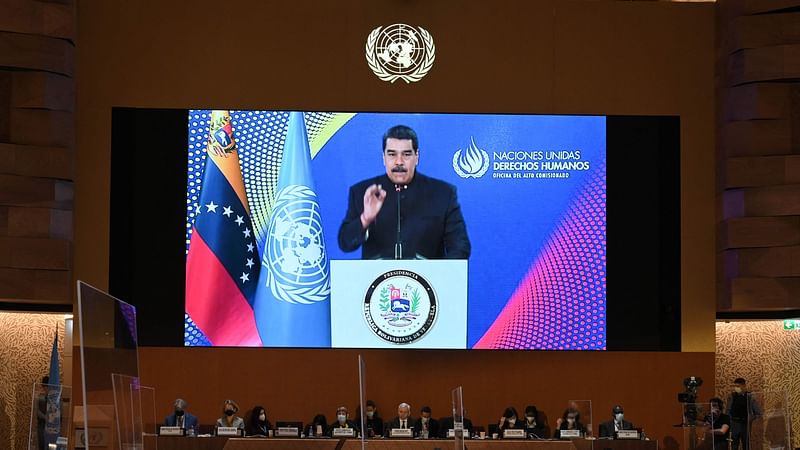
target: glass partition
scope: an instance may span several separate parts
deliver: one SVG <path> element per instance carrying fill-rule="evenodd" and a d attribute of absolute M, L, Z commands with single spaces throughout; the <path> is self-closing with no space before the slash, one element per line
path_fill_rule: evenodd
<path fill-rule="evenodd" d="M 582 438 L 593 437 L 592 402 L 589 400 L 570 400 L 566 407 L 566 411 L 567 420 L 563 422 L 557 421 L 559 430 L 577 430 Z M 575 418 L 574 424 L 569 423 L 570 416 Z"/>
<path fill-rule="evenodd" d="M 78 280 L 78 311 L 80 338 L 81 376 L 83 395 L 82 417 L 76 419 L 79 428 L 78 433 L 85 441 L 85 449 L 118 450 L 130 450 L 123 446 L 123 434 L 118 434 L 117 425 L 118 419 L 117 414 L 126 414 L 125 423 L 131 423 L 133 413 L 131 396 L 115 390 L 115 383 L 112 374 L 116 374 L 119 387 L 126 392 L 130 392 L 130 380 L 126 385 L 123 379 L 138 379 L 138 363 L 136 321 L 136 311 L 134 307 L 104 292 Z M 127 409 L 115 409 L 115 397 L 118 393 L 122 399 L 127 398 Z M 141 436 L 138 441 L 133 439 L 132 445 L 141 441 Z"/>
<path fill-rule="evenodd" d="M 464 422 L 463 393 L 463 386 L 459 386 L 451 391 L 453 423 L 454 436 L 455 440 L 454 445 L 455 450 L 465 450 L 464 438 L 465 439 L 464 433 L 470 431 L 465 431 Z"/>
<path fill-rule="evenodd" d="M 711 405 L 708 403 L 682 403 L 681 407 L 683 434 L 683 438 L 684 444 L 682 448 L 689 450 L 714 450 L 714 438 L 712 431 L 714 428 L 714 417 L 711 413 Z"/>
<path fill-rule="evenodd" d="M 746 424 L 740 424 L 732 423 L 732 425 L 744 426 L 744 440 L 750 445 L 743 450 L 786 450 L 791 449 L 791 422 L 788 407 L 789 398 L 785 391 L 768 391 L 766 392 L 756 392 L 748 393 L 748 416 Z M 736 446 L 734 441 L 734 450 Z"/>
<path fill-rule="evenodd" d="M 69 437 L 72 426 L 71 414 L 72 402 L 72 390 L 69 385 L 33 383 L 33 388 L 28 450 L 67 450 L 69 443 Z"/>
<path fill-rule="evenodd" d="M 134 400 L 134 410 L 141 417 L 142 429 L 143 435 L 157 435 L 160 422 L 157 418 L 155 398 L 155 388 L 147 386 L 138 385 L 138 390 L 131 393 Z M 147 450 L 151 450 L 150 444 Z M 158 450 L 156 448 L 152 448 L 152 450 Z"/>
<path fill-rule="evenodd" d="M 370 431 L 366 429 L 366 400 L 367 402 L 366 394 L 365 371 L 365 363 L 362 355 L 358 354 L 359 393 L 359 402 L 360 406 L 359 410 L 361 430 L 361 446 L 362 450 L 366 448 L 367 439 L 370 435 Z"/>

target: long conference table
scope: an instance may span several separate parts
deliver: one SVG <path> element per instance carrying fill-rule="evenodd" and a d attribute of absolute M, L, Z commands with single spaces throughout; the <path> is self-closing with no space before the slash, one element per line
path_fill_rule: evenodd
<path fill-rule="evenodd" d="M 361 441 L 357 439 L 327 439 L 247 438 L 146 436 L 144 440 L 144 450 L 302 450 L 361 450 Z M 469 439 L 464 442 L 469 450 L 499 449 L 568 450 L 658 450 L 658 442 L 654 440 L 589 440 L 585 439 L 557 440 Z M 369 450 L 442 450 L 454 448 L 454 440 L 430 439 L 416 439 L 412 440 L 400 439 L 372 439 L 366 442 Z"/>

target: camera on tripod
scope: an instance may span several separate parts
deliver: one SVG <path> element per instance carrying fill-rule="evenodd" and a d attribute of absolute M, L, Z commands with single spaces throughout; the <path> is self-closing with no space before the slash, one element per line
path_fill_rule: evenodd
<path fill-rule="evenodd" d="M 684 426 L 695 423 L 698 418 L 698 413 L 696 405 L 698 387 L 703 384 L 703 378 L 691 376 L 684 379 L 683 382 L 685 390 L 677 395 L 678 401 L 684 404 L 684 412 L 682 422 Z"/>

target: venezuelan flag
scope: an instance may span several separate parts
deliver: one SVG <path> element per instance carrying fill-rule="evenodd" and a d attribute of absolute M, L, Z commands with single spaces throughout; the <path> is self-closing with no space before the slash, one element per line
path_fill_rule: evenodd
<path fill-rule="evenodd" d="M 201 191 L 195 214 L 186 266 L 186 312 L 214 346 L 262 346 L 256 326 L 252 305 L 259 276 L 259 258 L 230 115 L 228 111 L 216 110 L 211 113 L 211 122 Z"/>

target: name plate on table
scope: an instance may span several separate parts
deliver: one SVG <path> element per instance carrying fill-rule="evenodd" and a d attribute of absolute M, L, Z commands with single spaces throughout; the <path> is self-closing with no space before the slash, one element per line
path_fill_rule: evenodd
<path fill-rule="evenodd" d="M 299 429 L 296 427 L 279 427 L 275 432 L 275 437 L 284 437 L 297 438 L 299 435 Z"/>
<path fill-rule="evenodd" d="M 456 429 L 448 429 L 446 436 L 448 438 L 455 438 L 456 436 L 456 430 L 458 430 L 462 431 L 462 434 L 465 439 L 470 437 L 468 433 L 464 430 L 462 428 L 458 428 Z"/>
<path fill-rule="evenodd" d="M 506 439 L 524 439 L 525 437 L 525 430 L 521 429 L 506 429 L 503 433 L 503 438 Z"/>
<path fill-rule="evenodd" d="M 579 438 L 581 437 L 581 433 L 580 430 L 574 429 L 576 430 L 560 430 L 560 438 L 564 439 Z"/>
<path fill-rule="evenodd" d="M 235 427 L 217 427 L 217 436 L 232 436 L 236 437 L 241 435 L 241 432 L 239 428 Z"/>
<path fill-rule="evenodd" d="M 333 437 L 354 437 L 354 431 L 356 431 L 352 428 L 334 428 L 333 431 Z"/>
<path fill-rule="evenodd" d="M 636 440 L 640 439 L 640 435 L 638 430 L 634 429 L 630 429 L 632 430 L 618 430 L 617 433 L 617 439 L 631 439 Z"/>
<path fill-rule="evenodd" d="M 413 438 L 413 430 L 410 428 L 402 429 L 398 428 L 394 428 L 390 430 L 390 437 L 395 438 Z"/>
<path fill-rule="evenodd" d="M 185 436 L 185 431 L 182 427 L 174 426 L 161 426 L 159 430 L 159 435 L 164 436 Z"/>

